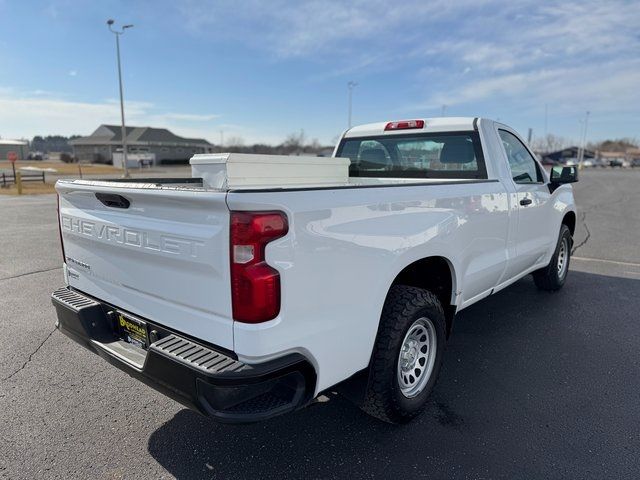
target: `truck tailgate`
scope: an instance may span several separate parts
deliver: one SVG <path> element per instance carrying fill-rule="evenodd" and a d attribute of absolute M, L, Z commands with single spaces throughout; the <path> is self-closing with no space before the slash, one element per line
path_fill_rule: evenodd
<path fill-rule="evenodd" d="M 226 193 L 145 185 L 127 186 L 102 182 L 62 182 L 57 183 L 61 229 L 69 286 L 144 318 L 231 350 L 233 343 L 229 263 L 229 212 L 225 201 Z"/>

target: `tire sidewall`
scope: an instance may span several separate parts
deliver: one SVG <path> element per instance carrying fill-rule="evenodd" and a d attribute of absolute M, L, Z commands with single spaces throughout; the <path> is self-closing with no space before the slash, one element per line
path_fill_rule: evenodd
<path fill-rule="evenodd" d="M 553 279 L 557 286 L 562 286 L 565 282 L 569 272 L 571 256 L 572 243 L 572 239 L 570 231 L 567 226 L 563 224 L 561 227 L 560 233 L 550 267 Z M 566 264 L 566 268 L 563 277 L 560 277 L 558 272 L 557 265 L 558 258 L 563 240 L 567 240 Z"/>
<path fill-rule="evenodd" d="M 415 311 L 411 317 L 404 326 L 402 334 L 394 350 L 395 360 L 393 364 L 392 387 L 392 394 L 394 402 L 403 410 L 412 414 L 418 413 L 424 406 L 437 380 L 442 361 L 445 345 L 445 331 L 444 318 L 441 312 L 436 309 L 428 307 L 421 307 Z M 420 394 L 410 398 L 405 396 L 402 392 L 398 380 L 397 373 L 400 351 L 405 336 L 415 321 L 423 317 L 429 319 L 433 325 L 436 333 L 436 355 L 434 365 L 428 381 Z"/>

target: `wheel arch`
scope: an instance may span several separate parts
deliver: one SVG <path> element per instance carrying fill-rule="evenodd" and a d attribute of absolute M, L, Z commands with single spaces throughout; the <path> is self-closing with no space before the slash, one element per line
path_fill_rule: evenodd
<path fill-rule="evenodd" d="M 570 210 L 564 214 L 561 224 L 562 224 L 566 225 L 569 229 L 571 233 L 572 237 L 575 234 L 576 222 L 577 219 L 576 214 L 574 211 Z"/>
<path fill-rule="evenodd" d="M 454 266 L 448 258 L 438 255 L 434 255 L 415 260 L 402 268 L 395 276 L 392 282 L 388 286 L 385 296 L 385 300 L 395 285 L 406 285 L 425 289 L 430 291 L 438 297 L 444 309 L 446 325 L 446 338 L 449 338 L 452 330 L 456 311 L 455 296 L 457 285 Z M 336 390 L 357 405 L 361 405 L 368 387 L 370 379 L 374 345 L 372 345 L 371 356 L 368 366 L 353 375 L 335 386 Z"/>
<path fill-rule="evenodd" d="M 455 294 L 457 286 L 455 271 L 453 264 L 449 259 L 443 256 L 434 255 L 422 258 L 414 261 L 406 266 L 397 274 L 387 290 L 387 296 L 394 285 L 406 285 L 428 290 L 437 296 L 441 303 L 445 312 L 447 338 L 449 337 L 453 326 L 453 321 L 456 311 L 455 298 Z"/>

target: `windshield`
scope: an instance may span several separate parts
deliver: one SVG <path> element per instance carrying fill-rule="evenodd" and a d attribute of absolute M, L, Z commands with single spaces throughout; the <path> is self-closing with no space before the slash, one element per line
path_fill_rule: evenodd
<path fill-rule="evenodd" d="M 336 156 L 350 158 L 351 162 L 349 173 L 351 177 L 429 178 L 467 178 L 471 179 L 486 178 L 486 170 L 477 132 L 457 132 L 453 133 L 428 133 L 401 135 L 383 135 L 374 137 L 342 139 Z"/>

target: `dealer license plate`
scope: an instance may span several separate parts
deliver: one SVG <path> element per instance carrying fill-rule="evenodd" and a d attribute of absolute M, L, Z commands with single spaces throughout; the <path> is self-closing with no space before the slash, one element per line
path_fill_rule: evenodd
<path fill-rule="evenodd" d="M 146 349 L 148 345 L 147 327 L 146 322 L 139 320 L 121 312 L 117 312 L 116 326 L 116 330 L 121 338 L 125 341 L 141 348 Z"/>

